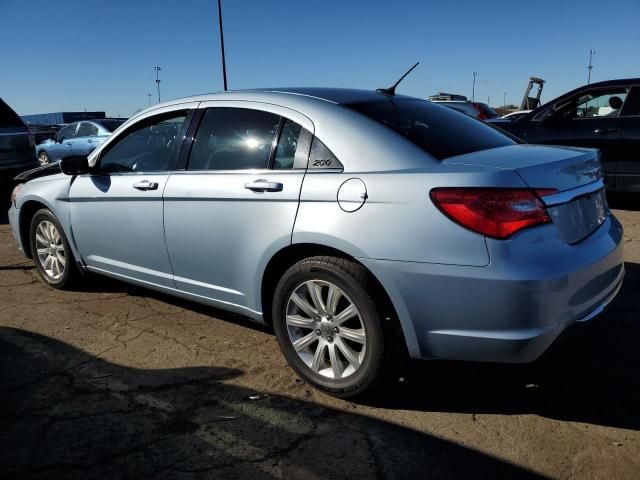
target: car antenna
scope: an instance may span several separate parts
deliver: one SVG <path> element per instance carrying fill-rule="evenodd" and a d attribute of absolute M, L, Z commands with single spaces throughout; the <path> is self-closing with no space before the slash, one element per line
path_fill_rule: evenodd
<path fill-rule="evenodd" d="M 380 88 L 376 90 L 376 92 L 388 95 L 394 96 L 396 88 L 405 77 L 419 65 L 419 62 L 416 62 L 407 72 L 402 75 L 394 85 L 388 88 Z"/>

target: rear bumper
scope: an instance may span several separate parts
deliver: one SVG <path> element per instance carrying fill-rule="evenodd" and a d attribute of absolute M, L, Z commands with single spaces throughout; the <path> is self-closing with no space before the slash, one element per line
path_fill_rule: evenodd
<path fill-rule="evenodd" d="M 457 360 L 521 363 L 533 361 L 542 354 L 565 329 L 576 322 L 586 322 L 598 315 L 615 296 L 620 288 L 624 272 L 621 225 L 612 215 L 593 234 L 578 245 L 570 246 L 558 239 L 552 225 L 524 231 L 511 241 L 487 241 L 492 263 L 486 267 L 472 267 L 360 259 L 382 283 L 391 298 L 401 322 L 410 353 L 415 358 L 437 358 Z"/>

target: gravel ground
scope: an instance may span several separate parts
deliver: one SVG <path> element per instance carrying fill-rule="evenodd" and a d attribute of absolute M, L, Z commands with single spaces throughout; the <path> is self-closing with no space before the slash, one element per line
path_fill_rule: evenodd
<path fill-rule="evenodd" d="M 356 403 L 331 398 L 308 387 L 287 367 L 271 331 L 240 317 L 102 278 L 90 278 L 74 292 L 61 292 L 47 288 L 37 277 L 34 266 L 16 251 L 5 216 L 0 222 L 0 478 L 14 478 L 491 478 L 640 479 L 640 299 L 640 211 L 614 210 L 625 226 L 626 281 L 619 296 L 605 315 L 556 344 L 543 358 L 531 365 L 503 366 L 440 362 L 413 362 L 406 373 L 373 399 Z"/>

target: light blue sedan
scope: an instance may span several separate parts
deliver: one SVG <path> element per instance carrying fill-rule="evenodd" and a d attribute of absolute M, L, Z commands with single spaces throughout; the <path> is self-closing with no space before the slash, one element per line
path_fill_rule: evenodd
<path fill-rule="evenodd" d="M 424 100 L 394 94 L 392 90 L 290 89 L 229 92 L 172 100 L 136 114 L 87 157 L 75 156 L 23 176 L 25 182 L 15 188 L 9 218 L 19 248 L 34 261 L 42 280 L 53 288 L 67 288 L 84 272 L 94 272 L 234 312 L 272 325 L 287 362 L 308 382 L 337 396 L 360 394 L 393 369 L 392 363 L 404 349 L 413 357 L 502 362 L 528 362 L 538 358 L 569 325 L 594 319 L 615 296 L 623 280 L 622 227 L 607 208 L 598 150 L 522 145 L 488 125 L 461 113 Z"/>
<path fill-rule="evenodd" d="M 113 131 L 117 129 L 125 121 L 117 119 L 95 119 L 97 120 L 75 122 L 68 125 L 58 131 L 54 139 L 48 139 L 36 146 L 37 158 L 41 165 L 45 165 L 57 161 L 67 156 L 78 155 L 89 155 L 92 151 L 103 143 Z"/>

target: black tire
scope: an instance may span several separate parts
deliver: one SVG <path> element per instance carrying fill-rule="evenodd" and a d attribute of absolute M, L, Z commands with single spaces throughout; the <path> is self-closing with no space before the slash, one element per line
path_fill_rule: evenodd
<path fill-rule="evenodd" d="M 359 396 L 371 388 L 380 380 L 385 354 L 385 344 L 382 326 L 382 318 L 372 295 L 376 290 L 371 276 L 363 266 L 345 259 L 327 256 L 318 256 L 302 260 L 290 267 L 281 278 L 275 290 L 272 314 L 274 330 L 281 349 L 290 366 L 307 382 L 319 389 L 337 397 L 350 397 Z M 358 319 L 365 331 L 366 343 L 362 361 L 357 369 L 345 378 L 336 379 L 321 375 L 306 364 L 294 348 L 289 329 L 286 319 L 290 296 L 304 283 L 311 280 L 329 282 L 343 291 L 359 312 Z M 334 348 L 338 348 L 337 339 Z"/>
<path fill-rule="evenodd" d="M 36 212 L 32 219 L 29 232 L 30 247 L 35 265 L 39 275 L 46 284 L 57 289 L 65 289 L 70 287 L 77 279 L 79 275 L 72 252 L 65 234 L 59 222 L 53 213 L 49 210 L 45 208 Z M 57 271 L 54 269 L 52 273 L 48 273 L 38 252 L 39 244 L 36 239 L 36 234 L 41 223 L 44 227 L 48 224 L 52 224 L 59 236 L 60 243 L 63 248 L 61 257 L 65 258 L 61 273 L 59 268 L 58 270 L 59 276 L 53 274 Z M 52 252 L 61 253 L 52 247 Z M 57 265 L 63 265 L 59 260 Z M 41 237 L 42 230 L 38 233 Z"/>
<path fill-rule="evenodd" d="M 39 152 L 37 157 L 40 164 L 42 166 L 50 164 L 51 162 L 50 158 L 46 151 L 42 151 L 40 152 Z"/>

